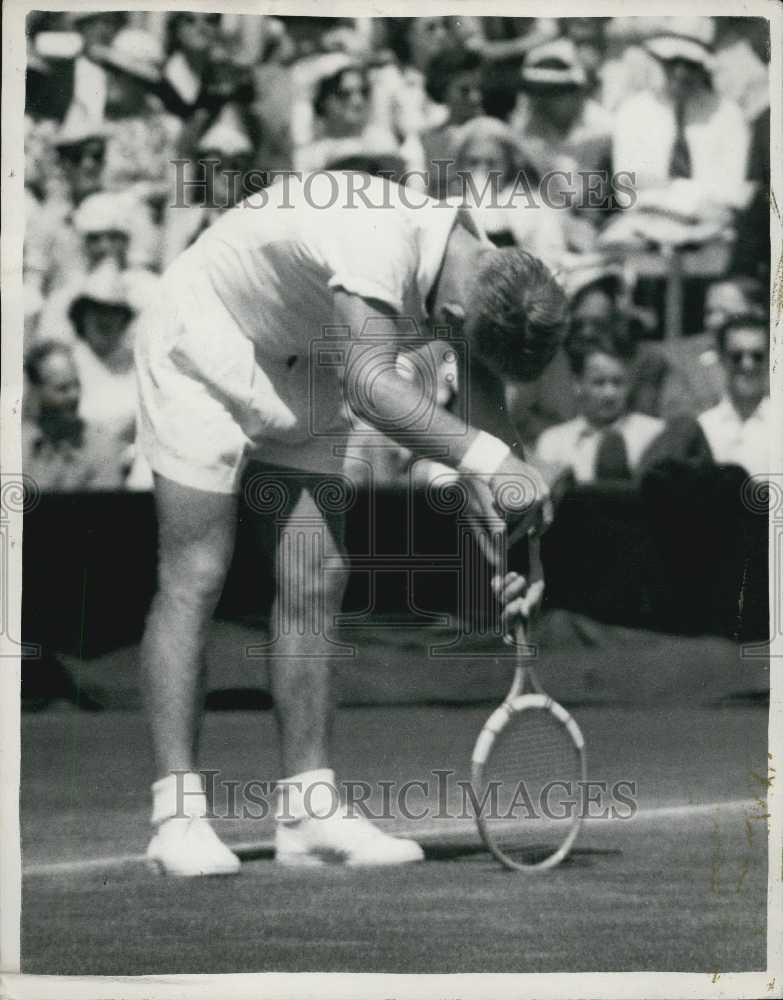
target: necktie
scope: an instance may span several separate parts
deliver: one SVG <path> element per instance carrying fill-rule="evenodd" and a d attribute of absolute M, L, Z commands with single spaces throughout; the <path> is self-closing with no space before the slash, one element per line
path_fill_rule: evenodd
<path fill-rule="evenodd" d="M 626 480 L 632 478 L 625 442 L 620 432 L 612 427 L 603 432 L 596 455 L 595 468 L 595 480 Z"/>
<path fill-rule="evenodd" d="M 692 174 L 691 158 L 685 133 L 685 107 L 684 102 L 679 102 L 675 107 L 675 137 L 669 167 L 669 178 L 689 178 Z"/>

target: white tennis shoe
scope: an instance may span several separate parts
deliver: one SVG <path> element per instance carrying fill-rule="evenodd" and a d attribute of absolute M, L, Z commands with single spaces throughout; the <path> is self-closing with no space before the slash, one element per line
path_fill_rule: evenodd
<path fill-rule="evenodd" d="M 241 866 L 239 858 L 221 841 L 207 820 L 200 817 L 179 817 L 165 820 L 158 828 L 147 849 L 146 858 L 147 865 L 161 874 L 179 877 L 193 877 L 237 874 Z"/>
<path fill-rule="evenodd" d="M 310 867 L 329 865 L 366 866 L 405 864 L 424 860 L 423 850 L 416 842 L 384 833 L 364 816 L 350 812 L 340 802 L 334 782 L 334 773 L 329 769 L 301 773 L 282 783 L 278 801 L 275 852 L 276 860 L 283 865 Z"/>
<path fill-rule="evenodd" d="M 383 832 L 363 816 L 349 816 L 343 811 L 328 817 L 307 816 L 296 820 L 278 821 L 276 831 L 275 858 L 282 865 L 312 867 L 334 864 L 350 866 L 399 865 L 423 860 L 424 853 L 420 845 L 413 840 L 394 837 Z"/>
<path fill-rule="evenodd" d="M 183 774 L 170 774 L 152 785 L 153 802 L 152 821 L 155 831 L 146 851 L 146 864 L 152 869 L 162 874 L 179 877 L 193 877 L 237 874 L 241 866 L 239 858 L 221 841 L 207 819 L 207 802 L 200 775 L 192 772 Z"/>

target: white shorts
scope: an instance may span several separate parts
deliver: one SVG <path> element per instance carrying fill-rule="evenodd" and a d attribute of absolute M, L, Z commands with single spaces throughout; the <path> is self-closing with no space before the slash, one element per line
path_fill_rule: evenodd
<path fill-rule="evenodd" d="M 135 347 L 139 393 L 138 442 L 153 471 L 181 484 L 212 492 L 237 493 L 246 463 L 252 459 L 280 466 L 327 474 L 342 471 L 342 453 L 350 430 L 337 371 L 331 368 L 320 369 L 311 376 L 309 349 L 283 360 L 264 356 L 257 345 L 242 331 L 203 275 L 176 263 L 162 278 L 159 290 L 140 318 Z"/>

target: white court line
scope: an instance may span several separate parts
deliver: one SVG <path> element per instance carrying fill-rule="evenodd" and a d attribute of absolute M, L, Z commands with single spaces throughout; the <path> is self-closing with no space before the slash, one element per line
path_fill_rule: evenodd
<path fill-rule="evenodd" d="M 611 824 L 696 816 L 715 813 L 754 810 L 750 817 L 766 818 L 766 807 L 763 802 L 755 799 L 741 799 L 699 804 L 684 804 L 641 809 L 630 819 L 592 818 L 585 821 L 583 830 Z M 144 863 L 144 854 L 123 854 L 96 858 L 44 863 L 35 863 L 22 867 L 23 877 L 48 876 L 109 869 Z M 393 829 L 393 833 L 413 835 L 423 842 L 436 841 L 446 835 L 464 834 L 467 826 L 473 832 L 475 828 L 472 818 L 456 821 L 444 821 L 425 829 L 412 825 Z M 231 848 L 240 853 L 264 853 L 273 850 L 274 840 L 270 837 L 251 842 L 227 843 Z"/>

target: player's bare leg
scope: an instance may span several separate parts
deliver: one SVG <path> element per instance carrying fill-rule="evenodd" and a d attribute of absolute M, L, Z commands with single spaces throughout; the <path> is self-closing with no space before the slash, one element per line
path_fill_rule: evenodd
<path fill-rule="evenodd" d="M 328 862 L 352 865 L 396 864 L 419 860 L 424 856 L 417 843 L 387 836 L 361 816 L 348 817 L 339 800 L 334 773 L 329 767 L 329 739 L 335 709 L 324 635 L 332 632 L 334 620 L 340 610 L 348 574 L 341 515 L 329 515 L 320 510 L 307 488 L 298 489 L 283 527 L 277 553 L 277 591 L 273 616 L 274 650 L 270 658 L 270 677 L 279 723 L 285 777 L 278 800 L 276 848 L 277 861 L 291 865 L 321 865 Z"/>
<path fill-rule="evenodd" d="M 236 519 L 236 497 L 196 490 L 157 476 L 155 485 L 159 530 L 159 586 L 150 610 L 141 649 L 141 676 L 159 781 L 153 785 L 153 821 L 156 831 L 148 850 L 148 859 L 166 873 L 178 875 L 224 874 L 238 871 L 239 860 L 221 843 L 205 819 L 206 803 L 199 774 L 195 773 L 198 738 L 202 709 L 205 666 L 204 652 L 209 624 L 220 596 L 233 550 Z"/>
<path fill-rule="evenodd" d="M 308 489 L 294 486 L 289 478 L 288 487 L 292 495 L 286 519 L 281 528 L 276 558 L 276 595 L 273 609 L 274 649 L 269 661 L 270 677 L 280 735 L 281 755 L 284 773 L 291 774 L 327 767 L 329 763 L 329 742 L 334 712 L 334 703 L 326 635 L 333 632 L 335 618 L 340 611 L 348 576 L 348 564 L 343 540 L 344 530 L 342 514 L 325 515 L 318 507 Z"/>

